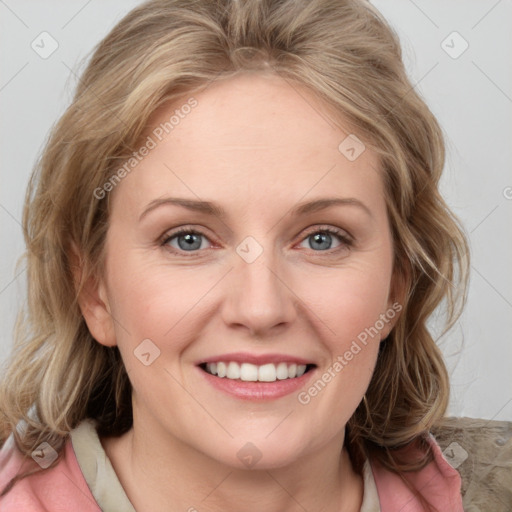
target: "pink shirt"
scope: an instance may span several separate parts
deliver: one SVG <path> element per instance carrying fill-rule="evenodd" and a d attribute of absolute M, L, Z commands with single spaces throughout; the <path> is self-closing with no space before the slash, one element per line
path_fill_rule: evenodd
<path fill-rule="evenodd" d="M 102 512 L 90 489 L 79 464 L 71 438 L 65 443 L 63 456 L 57 465 L 18 481 L 5 497 L 0 498 L 0 511 L 5 512 L 68 512 L 72 510 L 79 512 Z M 407 474 L 407 479 L 429 503 L 436 507 L 439 512 L 464 512 L 460 493 L 461 481 L 459 473 L 447 462 L 434 438 L 429 437 L 434 453 L 434 461 L 418 472 Z M 381 512 L 424 512 L 425 508 L 397 475 L 385 469 L 375 461 L 370 466 L 378 496 Z M 17 473 L 39 468 L 38 464 L 31 458 L 25 460 L 15 446 L 11 435 L 0 451 L 0 491 Z"/>

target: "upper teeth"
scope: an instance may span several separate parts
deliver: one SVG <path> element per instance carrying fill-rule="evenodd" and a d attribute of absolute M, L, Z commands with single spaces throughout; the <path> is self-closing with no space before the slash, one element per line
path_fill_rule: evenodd
<path fill-rule="evenodd" d="M 243 381 L 252 381 L 273 382 L 277 379 L 281 380 L 303 376 L 306 370 L 306 365 L 288 364 L 283 362 L 276 365 L 272 363 L 266 364 L 259 366 L 248 363 L 244 363 L 240 364 L 236 362 L 219 362 L 215 363 L 207 363 L 206 368 L 207 372 L 222 378 L 235 379 L 239 379 Z"/>

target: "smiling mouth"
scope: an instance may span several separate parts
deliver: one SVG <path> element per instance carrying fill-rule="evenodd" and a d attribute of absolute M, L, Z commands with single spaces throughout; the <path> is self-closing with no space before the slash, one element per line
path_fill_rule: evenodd
<path fill-rule="evenodd" d="M 238 363 L 233 361 L 217 362 L 200 364 L 199 367 L 207 373 L 216 377 L 247 382 L 274 382 L 302 377 L 302 376 L 317 366 L 313 364 L 299 364 L 282 362 L 277 364 L 271 363 L 261 365 L 257 365 L 249 363 Z"/>

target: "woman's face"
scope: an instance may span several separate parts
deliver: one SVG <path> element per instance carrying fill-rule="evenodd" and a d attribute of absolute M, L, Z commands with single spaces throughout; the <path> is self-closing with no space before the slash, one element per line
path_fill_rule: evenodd
<path fill-rule="evenodd" d="M 343 440 L 344 428 L 365 393 L 375 365 L 380 340 L 388 334 L 400 309 L 391 296 L 393 250 L 381 174 L 375 154 L 332 124 L 321 104 L 305 91 L 276 77 L 249 74 L 213 83 L 203 91 L 158 111 L 153 118 L 139 159 L 113 191 L 111 215 L 106 244 L 106 277 L 97 292 L 110 315 L 85 315 L 92 333 L 100 343 L 119 346 L 133 389 L 134 423 L 151 443 L 174 442 L 231 466 L 279 467 Z"/>

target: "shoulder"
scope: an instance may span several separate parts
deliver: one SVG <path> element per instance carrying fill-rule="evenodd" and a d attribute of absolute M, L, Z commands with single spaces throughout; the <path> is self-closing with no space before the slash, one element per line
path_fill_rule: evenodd
<path fill-rule="evenodd" d="M 399 510 L 403 512 L 425 512 L 425 506 L 421 503 L 421 498 L 440 511 L 449 510 L 453 512 L 463 512 L 461 489 L 461 479 L 459 473 L 450 464 L 444 456 L 439 445 L 432 435 L 427 439 L 433 451 L 433 460 L 421 470 L 405 473 L 404 477 L 407 483 L 398 475 L 388 470 L 375 460 L 371 460 L 371 467 L 378 493 L 382 512 L 393 512 Z M 413 454 L 414 449 L 409 449 L 406 453 Z"/>
<path fill-rule="evenodd" d="M 34 457 L 24 457 L 15 444 L 12 433 L 0 450 L 0 493 L 16 475 L 27 473 L 31 474 L 17 481 L 4 497 L 0 497 L 0 509 L 4 512 L 40 512 L 76 509 L 85 512 L 101 512 L 89 489 L 78 464 L 71 442 L 69 437 L 64 446 L 62 457 L 54 467 L 43 468 L 54 460 L 56 453 L 48 444 L 42 444 L 34 453 Z M 40 459 L 38 464 L 36 457 Z"/>

